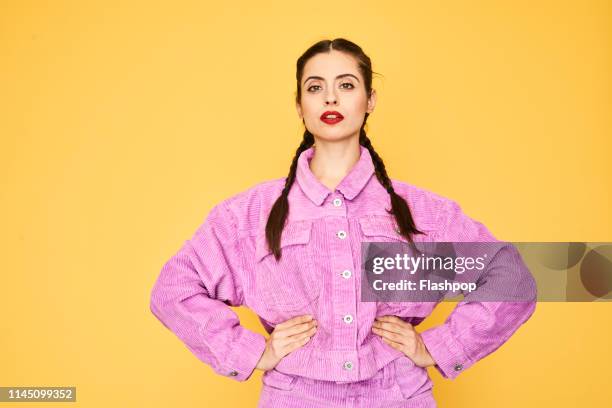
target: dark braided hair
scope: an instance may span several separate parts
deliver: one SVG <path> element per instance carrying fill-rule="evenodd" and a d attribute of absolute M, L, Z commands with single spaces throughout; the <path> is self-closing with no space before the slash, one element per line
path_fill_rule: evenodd
<path fill-rule="evenodd" d="M 372 158 L 376 177 L 389 194 L 392 208 L 387 210 L 388 213 L 394 215 L 400 234 L 412 244 L 412 234 L 423 234 L 416 227 L 408 204 L 401 196 L 396 193 L 388 176 L 382 158 L 378 155 L 366 133 L 365 127 L 369 113 L 365 113 L 365 118 L 360 130 L 359 144 L 368 149 Z M 305 128 L 302 141 L 297 149 L 281 194 L 272 207 L 266 225 L 266 240 L 276 260 L 280 260 L 281 254 L 280 244 L 281 236 L 289 211 L 288 194 L 295 180 L 297 165 L 300 154 L 314 145 L 315 140 L 312 134 Z M 350 54 L 357 60 L 359 69 L 363 77 L 367 94 L 371 97 L 372 87 L 372 71 L 370 59 L 357 44 L 343 38 L 337 38 L 333 40 L 323 40 L 316 43 L 306 50 L 303 55 L 298 58 L 296 74 L 297 86 L 296 100 L 299 104 L 301 97 L 301 80 L 306 62 L 316 54 L 337 50 Z"/>

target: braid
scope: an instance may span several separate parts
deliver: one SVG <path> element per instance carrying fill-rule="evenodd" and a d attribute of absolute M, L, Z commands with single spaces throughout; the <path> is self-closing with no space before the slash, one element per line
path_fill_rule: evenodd
<path fill-rule="evenodd" d="M 291 164 L 289 173 L 287 177 L 281 194 L 277 199 L 271 209 L 266 226 L 266 238 L 268 245 L 277 261 L 281 258 L 280 240 L 281 236 L 289 211 L 288 195 L 295 180 L 296 176 L 296 171 L 299 157 L 302 152 L 314 145 L 314 136 L 307 130 L 305 130 L 301 144 L 297 148 L 296 152 Z"/>
<path fill-rule="evenodd" d="M 375 175 L 381 184 L 389 194 L 392 208 L 387 210 L 388 213 L 394 215 L 396 223 L 399 228 L 399 233 L 407 239 L 412 245 L 412 234 L 423 234 L 423 232 L 417 229 L 407 202 L 399 195 L 395 191 L 391 181 L 386 171 L 384 163 L 382 159 L 375 150 L 370 140 L 367 136 L 365 129 L 365 125 L 369 114 L 366 112 L 364 122 L 360 131 L 360 144 L 369 150 L 375 170 Z"/>
<path fill-rule="evenodd" d="M 367 148 L 372 158 L 373 163 L 375 168 L 375 173 L 377 178 L 385 189 L 390 194 L 394 193 L 394 189 L 390 180 L 387 174 L 386 169 L 384 163 L 382 159 L 375 150 L 371 143 L 370 139 L 368 138 L 364 128 L 365 124 L 365 120 L 363 125 L 360 131 L 360 144 L 366 148 Z M 366 112 L 366 121 L 368 115 Z"/>
<path fill-rule="evenodd" d="M 291 164 L 289 174 L 286 179 L 284 187 L 282 191 L 282 195 L 287 196 L 295 179 L 298 160 L 301 153 L 311 147 L 314 143 L 314 138 L 312 134 L 307 130 L 304 133 L 302 142 L 298 147 L 295 154 Z"/>

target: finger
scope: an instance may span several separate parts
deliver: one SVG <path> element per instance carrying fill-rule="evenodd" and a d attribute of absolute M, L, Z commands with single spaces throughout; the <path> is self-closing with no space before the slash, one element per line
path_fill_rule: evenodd
<path fill-rule="evenodd" d="M 310 341 L 311 337 L 306 337 L 302 339 L 297 341 L 292 342 L 288 344 L 287 345 L 285 349 L 286 352 L 289 353 L 301 347 Z"/>
<path fill-rule="evenodd" d="M 277 337 L 272 340 L 273 346 L 276 350 L 278 350 L 281 355 L 286 355 L 287 351 L 292 348 L 294 343 L 298 343 L 302 341 L 306 338 L 309 338 L 308 334 L 301 334 L 299 338 L 293 337 L 295 338 L 287 337 Z"/>
<path fill-rule="evenodd" d="M 398 350 L 403 351 L 403 344 L 398 343 L 383 337 L 382 340 L 394 348 Z"/>
<path fill-rule="evenodd" d="M 318 323 L 316 320 L 312 320 L 304 323 L 300 323 L 296 325 L 279 330 L 277 333 L 277 336 L 282 337 L 289 337 L 301 333 L 305 332 L 309 330 L 314 327 L 317 327 Z"/>
<path fill-rule="evenodd" d="M 383 321 L 394 322 L 398 320 L 402 320 L 396 317 L 398 316 L 392 315 L 385 315 L 383 316 L 378 316 L 377 315 L 376 320 Z"/>
<path fill-rule="evenodd" d="M 300 342 L 305 338 L 312 338 L 316 332 L 318 327 L 316 326 L 312 326 L 307 330 L 300 333 L 295 334 L 291 336 L 284 337 L 283 340 L 289 343 L 294 342 Z"/>
<path fill-rule="evenodd" d="M 291 336 L 287 336 L 286 338 L 291 341 L 298 341 L 306 337 L 312 337 L 316 332 L 317 328 L 318 327 L 314 326 L 309 329 L 305 331 Z"/>
<path fill-rule="evenodd" d="M 399 324 L 400 326 L 413 327 L 412 324 L 409 323 L 395 315 L 386 315 L 384 316 L 380 316 L 376 318 L 377 321 L 393 323 Z"/>
<path fill-rule="evenodd" d="M 389 331 L 394 332 L 399 334 L 403 333 L 406 329 L 405 327 L 402 327 L 394 323 L 386 322 L 374 322 L 372 327 Z"/>
<path fill-rule="evenodd" d="M 406 341 L 402 335 L 392 332 L 383 329 L 373 328 L 373 332 L 383 337 L 398 343 L 404 344 Z"/>
<path fill-rule="evenodd" d="M 276 327 L 282 329 L 293 326 L 294 325 L 307 322 L 313 319 L 313 315 L 302 315 L 290 319 L 276 325 Z"/>

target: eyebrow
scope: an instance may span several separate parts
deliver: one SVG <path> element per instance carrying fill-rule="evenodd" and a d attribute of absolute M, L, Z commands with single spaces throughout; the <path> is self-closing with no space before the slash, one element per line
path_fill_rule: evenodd
<path fill-rule="evenodd" d="M 341 74 L 335 77 L 338 79 L 345 77 L 350 77 L 348 76 L 355 78 L 359 83 L 359 79 L 354 75 L 349 73 L 344 73 L 346 74 Z M 308 80 L 313 79 L 317 79 L 324 80 L 324 78 L 319 76 L 310 76 L 304 80 L 303 83 L 304 85 Z"/>

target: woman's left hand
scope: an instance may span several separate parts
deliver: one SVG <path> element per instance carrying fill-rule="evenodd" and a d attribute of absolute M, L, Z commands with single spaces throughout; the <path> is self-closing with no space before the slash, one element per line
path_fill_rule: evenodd
<path fill-rule="evenodd" d="M 394 348 L 402 352 L 414 362 L 417 366 L 421 367 L 434 366 L 435 362 L 426 347 L 420 335 L 411 324 L 404 321 L 398 317 L 393 315 L 379 316 L 373 324 L 372 331 L 381 336 L 382 340 Z"/>

